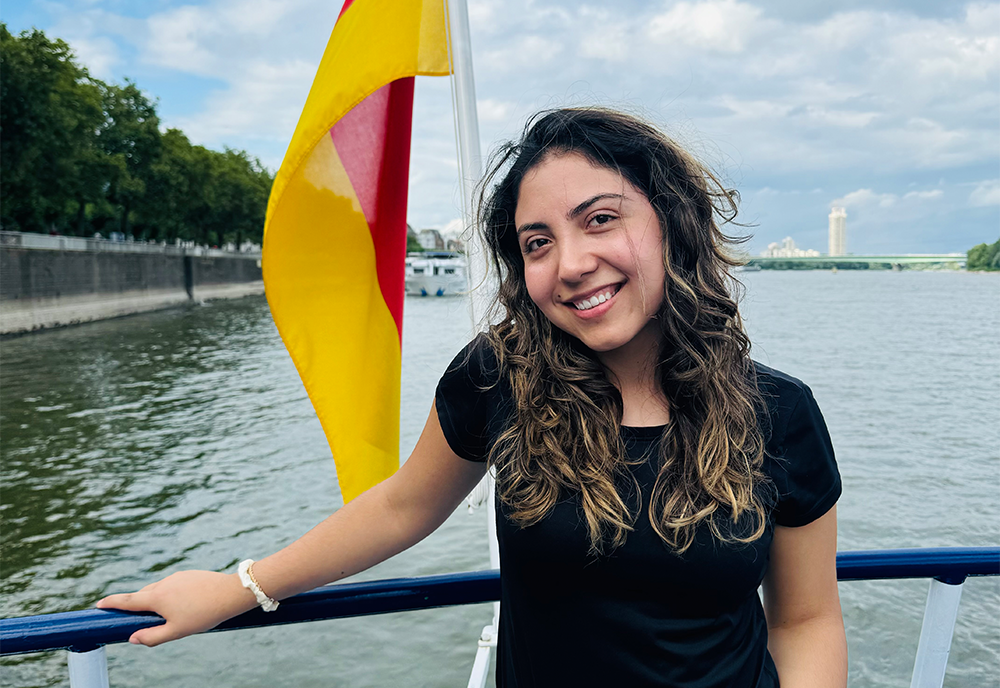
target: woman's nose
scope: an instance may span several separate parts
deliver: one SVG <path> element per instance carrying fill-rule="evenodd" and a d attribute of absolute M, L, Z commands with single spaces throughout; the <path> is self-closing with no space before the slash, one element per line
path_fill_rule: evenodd
<path fill-rule="evenodd" d="M 565 282 L 578 282 L 597 269 L 598 259 L 585 241 L 575 240 L 561 243 L 559 254 L 559 279 Z"/>

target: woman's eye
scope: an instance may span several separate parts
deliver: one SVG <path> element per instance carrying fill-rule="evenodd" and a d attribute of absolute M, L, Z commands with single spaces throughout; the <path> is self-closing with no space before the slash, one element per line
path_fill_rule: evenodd
<path fill-rule="evenodd" d="M 613 215 L 601 213 L 594 216 L 590 219 L 590 224 L 593 226 L 599 226 L 604 225 L 616 219 Z"/>
<path fill-rule="evenodd" d="M 536 237 L 526 242 L 525 247 L 525 253 L 531 253 L 536 250 L 542 247 L 548 243 L 548 239 L 541 237 Z"/>

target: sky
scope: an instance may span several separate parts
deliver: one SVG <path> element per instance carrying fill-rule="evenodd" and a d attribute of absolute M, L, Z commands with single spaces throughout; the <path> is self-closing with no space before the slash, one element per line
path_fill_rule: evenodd
<path fill-rule="evenodd" d="M 933 0 L 698 0 L 692 1 L 468 0 L 482 151 L 519 135 L 527 116 L 543 108 L 592 104 L 619 108 L 648 118 L 701 159 L 742 195 L 741 215 L 753 254 L 790 235 L 800 247 L 827 251 L 827 215 L 834 204 L 847 207 L 848 252 L 858 254 L 966 252 L 973 245 L 1000 239 L 1000 4 Z M 279 167 L 340 8 L 341 0 L 4 0 L 0 17 L 14 34 L 34 26 L 68 42 L 93 75 L 109 82 L 132 78 L 157 104 L 163 127 L 179 127 L 198 145 L 244 149 L 275 171 Z M 455 227 L 462 212 L 449 79 L 417 78 L 410 177 L 409 222 L 416 227 Z"/>

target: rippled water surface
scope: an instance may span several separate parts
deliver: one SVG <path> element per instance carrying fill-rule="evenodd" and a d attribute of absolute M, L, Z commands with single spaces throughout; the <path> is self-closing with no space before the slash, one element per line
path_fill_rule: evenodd
<path fill-rule="evenodd" d="M 247 297 L 0 341 L 0 435 L 2 439 L 0 615 L 7 617 L 84 608 L 106 593 L 129 590 L 182 568 L 231 569 L 243 557 L 259 558 L 294 539 L 341 504 L 328 447 L 263 299 Z M 744 311 L 759 360 L 808 381 L 825 413 L 837 450 L 846 490 L 839 506 L 841 549 L 1000 544 L 1000 276 L 946 272 L 839 272 L 748 273 Z M 152 650 L 119 644 L 108 649 L 112 686 L 465 686 L 480 631 L 492 612 L 487 605 L 198 636 Z M 908 686 L 928 582 L 924 581 L 841 583 L 850 648 L 852 686 Z M 436 379 L 471 334 L 464 301 L 410 298 L 405 305 L 401 451 L 411 449 L 428 412 Z M 966 584 L 945 686 L 1000 686 L 1000 579 L 972 579 Z M 356 578 L 358 580 L 487 568 L 484 512 L 460 509 L 426 542 Z M 4 659 L 0 681 L 5 686 L 51 686 L 67 684 L 64 652 Z"/>

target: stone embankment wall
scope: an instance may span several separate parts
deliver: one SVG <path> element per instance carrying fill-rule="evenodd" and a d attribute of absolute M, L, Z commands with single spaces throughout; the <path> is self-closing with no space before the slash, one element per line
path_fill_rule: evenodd
<path fill-rule="evenodd" d="M 16 246 L 7 241 L 0 245 L 0 334 L 22 333 L 44 328 L 93 321 L 179 305 L 183 303 L 264 293 L 259 255 L 227 254 L 220 251 L 194 251 L 195 255 L 182 251 L 118 251 L 103 246 L 96 250 L 57 250 Z"/>

